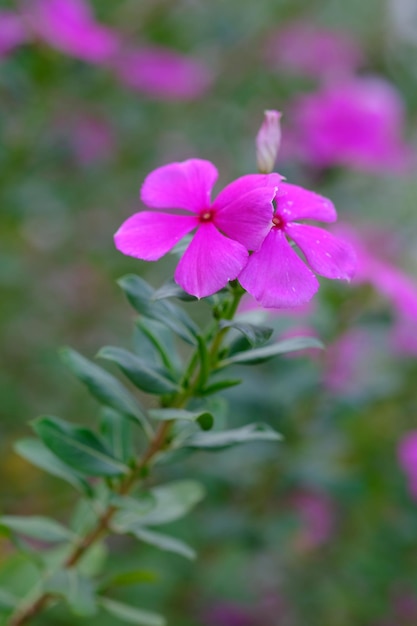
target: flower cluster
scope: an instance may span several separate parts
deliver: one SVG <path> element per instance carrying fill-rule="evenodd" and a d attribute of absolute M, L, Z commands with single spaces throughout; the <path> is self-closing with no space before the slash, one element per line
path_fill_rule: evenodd
<path fill-rule="evenodd" d="M 346 167 L 361 171 L 380 173 L 382 169 L 391 173 L 411 172 L 416 160 L 415 149 L 405 140 L 406 112 L 401 94 L 392 83 L 375 75 L 358 73 L 366 60 L 358 42 L 346 31 L 329 29 L 301 21 L 292 21 L 272 32 L 266 43 L 265 60 L 272 70 L 284 75 L 292 74 L 306 78 L 312 83 L 312 90 L 295 94 L 289 111 L 288 126 L 283 146 L 283 152 L 287 158 L 292 158 L 315 170 L 320 170 L 332 167 Z"/>
<path fill-rule="evenodd" d="M 87 0 L 26 0 L 21 5 L 20 12 L 8 11 L 0 11 L 0 58 L 4 57 L 21 45 L 38 40 L 65 54 L 89 63 L 105 66 L 122 83 L 128 87 L 146 94 L 154 98 L 173 100 L 189 100 L 201 96 L 210 87 L 213 77 L 209 68 L 198 60 L 163 46 L 131 43 L 122 33 L 97 21 Z"/>
<path fill-rule="evenodd" d="M 241 177 L 226 186 L 212 202 L 210 198 L 218 173 L 213 164 L 205 160 L 191 159 L 183 162 L 165 165 L 151 172 L 145 180 L 141 190 L 141 200 L 148 207 L 159 211 L 141 211 L 125 221 L 115 235 L 115 246 L 125 254 L 148 261 L 156 261 L 168 252 L 189 233 L 196 231 L 175 271 L 175 281 L 187 292 L 200 298 L 211 295 L 223 288 L 229 281 L 238 279 L 241 284 L 262 306 L 278 308 L 299 306 L 310 300 L 320 286 L 313 272 L 328 278 L 349 280 L 353 275 L 355 267 L 355 256 L 352 247 L 319 227 L 303 223 L 305 219 L 332 223 L 336 218 L 336 211 L 331 201 L 315 193 L 284 181 L 279 174 L 254 174 Z M 306 264 L 297 253 L 290 242 L 294 243 L 303 253 Z"/>

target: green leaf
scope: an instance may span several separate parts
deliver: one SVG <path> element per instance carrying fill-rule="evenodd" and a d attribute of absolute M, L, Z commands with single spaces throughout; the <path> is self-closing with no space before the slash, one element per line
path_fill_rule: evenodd
<path fill-rule="evenodd" d="M 132 425 L 131 421 L 127 420 L 120 413 L 109 408 L 105 408 L 101 411 L 100 430 L 108 446 L 115 458 L 127 463 L 134 457 L 132 435 Z"/>
<path fill-rule="evenodd" d="M 149 410 L 149 415 L 154 419 L 162 421 L 177 420 L 192 422 L 197 422 L 203 430 L 210 430 L 214 424 L 214 419 L 211 413 L 207 411 L 194 411 L 194 412 L 182 409 L 162 408 L 164 409 L 155 409 Z"/>
<path fill-rule="evenodd" d="M 295 351 L 302 350 L 309 348 L 318 348 L 323 349 L 323 343 L 314 337 L 295 337 L 278 342 L 268 346 L 237 354 L 220 362 L 218 366 L 220 369 L 233 364 L 250 364 L 259 363 L 270 359 L 278 355 Z"/>
<path fill-rule="evenodd" d="M 136 333 L 134 338 L 135 344 L 135 350 L 138 355 L 149 360 L 157 358 L 173 376 L 177 376 L 181 371 L 181 360 L 176 350 L 172 331 L 160 322 L 142 317 L 136 321 Z"/>
<path fill-rule="evenodd" d="M 75 568 L 56 571 L 46 582 L 44 586 L 45 592 L 63 597 L 74 614 L 87 617 L 94 615 L 97 611 L 96 599 L 93 587 L 91 581 L 87 578 L 82 576 Z"/>
<path fill-rule="evenodd" d="M 266 343 L 270 338 L 273 333 L 273 329 L 268 327 L 248 323 L 234 322 L 225 320 L 221 320 L 219 324 L 221 328 L 230 327 L 242 333 L 252 347 L 257 347 Z"/>
<path fill-rule="evenodd" d="M 99 402 L 116 410 L 136 421 L 139 421 L 146 430 L 147 425 L 146 418 L 141 408 L 136 400 L 124 387 L 117 379 L 99 366 L 93 363 L 75 351 L 69 348 L 63 348 L 61 352 L 62 359 L 72 372 L 86 385 L 90 392 Z"/>
<path fill-rule="evenodd" d="M 74 426 L 62 420 L 52 417 L 41 417 L 32 422 L 35 431 L 49 449 L 67 464 L 75 468 L 83 474 L 91 476 L 118 476 L 129 471 L 128 467 L 120 462 L 112 456 L 98 436 L 88 429 Z"/>
<path fill-rule="evenodd" d="M 139 357 L 126 350 L 120 348 L 108 346 L 101 349 L 97 356 L 111 361 L 120 367 L 123 372 L 135 386 L 148 393 L 161 395 L 174 393 L 179 391 L 180 387 L 169 379 L 166 374 L 160 368 L 152 367 L 146 360 Z"/>
<path fill-rule="evenodd" d="M 4 612 L 5 611 L 13 610 L 16 606 L 18 602 L 18 598 L 8 590 L 0 588 L 0 611 Z"/>
<path fill-rule="evenodd" d="M 201 484 L 192 480 L 178 480 L 155 488 L 150 490 L 150 493 L 154 499 L 154 505 L 151 510 L 142 514 L 127 510 L 118 512 L 115 517 L 115 525 L 122 530 L 130 530 L 139 526 L 156 525 L 162 525 L 176 520 L 187 514 L 197 503 L 201 501 L 205 494 L 204 490 Z"/>
<path fill-rule="evenodd" d="M 184 301 L 196 301 L 197 298 L 183 290 L 179 285 L 172 280 L 168 280 L 168 281 L 155 291 L 154 291 L 152 299 L 154 301 L 167 298 L 174 297 Z"/>
<path fill-rule="evenodd" d="M 209 384 L 199 391 L 200 394 L 205 396 L 208 395 L 213 394 L 231 387 L 241 384 L 242 380 L 240 379 L 222 379 L 224 380 L 219 380 L 210 384 Z"/>
<path fill-rule="evenodd" d="M 236 429 L 220 431 L 215 431 L 208 433 L 196 433 L 190 436 L 189 438 L 182 442 L 182 446 L 195 448 L 208 449 L 219 449 L 228 447 L 237 444 L 255 441 L 278 441 L 282 439 L 282 436 L 267 425 L 260 423 L 252 424 Z"/>
<path fill-rule="evenodd" d="M 148 544 L 165 551 L 171 552 L 192 560 L 196 559 L 196 553 L 192 548 L 182 541 L 176 538 L 174 538 L 146 528 L 139 527 L 132 530 L 131 533 L 138 539 Z"/>
<path fill-rule="evenodd" d="M 125 293 L 132 306 L 141 314 L 146 317 L 159 321 L 166 325 L 185 341 L 192 345 L 196 345 L 196 337 L 199 332 L 198 328 L 184 310 L 165 300 L 154 300 L 154 291 L 147 282 L 138 276 L 134 275 L 128 275 L 117 281 Z"/>
<path fill-rule="evenodd" d="M 103 608 L 109 613 L 125 622 L 139 626 L 166 626 L 166 620 L 158 614 L 120 603 L 120 602 L 108 598 L 100 597 L 99 602 Z"/>
<path fill-rule="evenodd" d="M 116 587 L 127 586 L 146 583 L 152 583 L 157 581 L 158 577 L 157 573 L 151 570 L 145 570 L 141 569 L 125 572 L 121 572 L 112 576 L 100 585 L 100 589 L 101 591 Z"/>
<path fill-rule="evenodd" d="M 152 493 L 148 491 L 145 491 L 133 496 L 114 494 L 111 495 L 110 503 L 120 509 L 120 510 L 127 511 L 133 515 L 135 519 L 146 514 L 155 507 L 156 500 Z"/>
<path fill-rule="evenodd" d="M 45 517 L 37 516 L 0 516 L 0 527 L 5 528 L 12 532 L 29 538 L 51 543 L 57 543 L 75 539 L 75 535 L 68 529 L 54 520 Z"/>
<path fill-rule="evenodd" d="M 91 496 L 92 490 L 90 486 L 75 470 L 64 463 L 53 454 L 40 440 L 33 438 L 28 438 L 16 442 L 14 446 L 15 451 L 22 457 L 37 467 L 49 473 L 66 481 L 72 485 L 77 489 Z"/>

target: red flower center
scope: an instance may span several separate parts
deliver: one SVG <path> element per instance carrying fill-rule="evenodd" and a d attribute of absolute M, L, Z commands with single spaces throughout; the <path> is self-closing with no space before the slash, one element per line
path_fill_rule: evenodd
<path fill-rule="evenodd" d="M 214 212 L 212 209 L 205 209 L 201 211 L 199 215 L 199 219 L 200 223 L 204 223 L 211 222 L 213 218 Z"/>
<path fill-rule="evenodd" d="M 273 218 L 272 221 L 273 224 L 275 228 L 282 230 L 284 229 L 285 223 L 284 219 L 280 216 L 276 214 Z"/>

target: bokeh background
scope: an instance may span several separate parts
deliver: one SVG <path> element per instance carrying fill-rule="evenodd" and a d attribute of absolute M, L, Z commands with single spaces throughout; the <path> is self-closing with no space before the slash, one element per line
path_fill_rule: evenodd
<path fill-rule="evenodd" d="M 128 272 L 138 272 L 157 287 L 171 275 L 176 260 L 172 255 L 154 265 L 121 256 L 114 248 L 112 236 L 124 219 L 140 208 L 138 192 L 146 173 L 162 164 L 191 157 L 209 159 L 218 166 L 220 184 L 256 170 L 255 139 L 265 108 L 283 111 L 283 140 L 277 168 L 289 181 L 318 191 L 334 200 L 340 218 L 339 233 L 356 244 L 359 262 L 358 276 L 350 285 L 325 282 L 311 306 L 299 311 L 268 314 L 278 335 L 315 334 L 328 345 L 325 355 L 311 352 L 236 372 L 245 377 L 244 385 L 216 400 L 212 407 L 232 426 L 262 418 L 284 435 L 282 444 L 255 444 L 211 455 L 202 453 L 168 472 L 169 477 L 195 476 L 206 486 L 207 498 L 186 520 L 172 525 L 172 531 L 192 544 L 200 555 L 195 563 L 124 541 L 114 543 L 108 571 L 139 565 L 150 572 L 147 581 L 121 590 L 118 597 L 166 614 L 172 626 L 410 626 L 417 621 L 417 447 L 413 432 L 417 427 L 416 363 L 417 349 L 417 9 L 414 0 L 210 0 L 91 0 L 89 6 L 68 0 L 13 3 L 2 0 L 0 15 L 0 261 L 2 366 L 0 376 L 0 507 L 2 513 L 68 515 L 76 498 L 71 488 L 41 474 L 13 453 L 13 440 L 30 432 L 29 420 L 43 413 L 90 424 L 98 408 L 59 360 L 58 347 L 68 344 L 92 358 L 103 344 L 130 344 L 134 318 L 114 280 Z M 0 580 L 16 586 L 34 574 L 24 557 L 15 557 L 9 541 L 0 539 Z M 87 622 L 58 611 L 37 623 L 72 626 Z M 101 615 L 88 619 L 90 626 L 116 623 Z"/>

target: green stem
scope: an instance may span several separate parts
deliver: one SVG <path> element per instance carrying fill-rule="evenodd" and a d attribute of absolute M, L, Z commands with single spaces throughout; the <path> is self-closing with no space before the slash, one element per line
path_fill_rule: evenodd
<path fill-rule="evenodd" d="M 212 324 L 206 333 L 199 338 L 199 344 L 193 353 L 184 374 L 182 383 L 184 390 L 171 397 L 167 405 L 171 408 L 180 408 L 184 407 L 197 390 L 206 384 L 212 370 L 216 368 L 219 353 L 223 340 L 229 329 L 228 327 L 220 328 L 221 319 L 229 321 L 233 319 L 243 293 L 242 289 L 237 283 L 231 285 L 232 295 L 219 320 Z M 115 490 L 118 495 L 126 495 L 134 488 L 143 475 L 143 471 L 159 452 L 165 448 L 168 437 L 173 421 L 171 420 L 161 424 L 151 439 L 147 449 L 141 458 Z M 64 569 L 70 569 L 78 565 L 79 561 L 94 544 L 105 537 L 110 531 L 110 523 L 118 509 L 113 505 L 109 505 L 97 521 L 96 526 L 77 542 L 63 564 Z M 23 626 L 34 617 L 49 606 L 56 598 L 52 593 L 42 592 L 34 596 L 33 590 L 28 598 L 19 605 L 8 621 L 8 626 Z M 211 346 L 209 351 L 206 346 L 211 340 Z"/>

